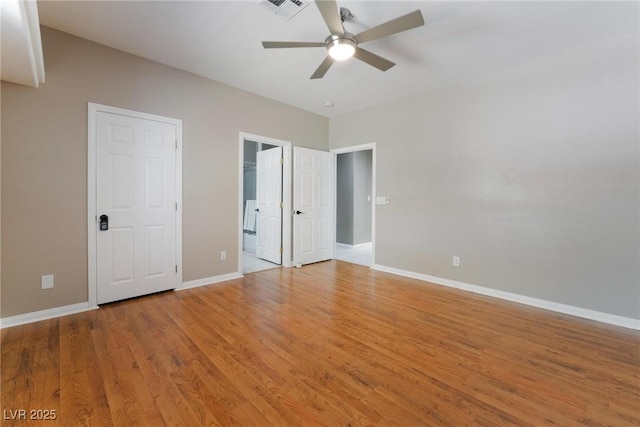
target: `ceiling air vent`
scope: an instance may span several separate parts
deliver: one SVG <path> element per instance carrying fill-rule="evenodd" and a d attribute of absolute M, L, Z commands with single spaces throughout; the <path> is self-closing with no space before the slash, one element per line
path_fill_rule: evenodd
<path fill-rule="evenodd" d="M 282 17 L 288 21 L 294 16 L 306 7 L 308 6 L 308 2 L 299 0 L 260 0 L 259 3 L 265 6 L 270 10 L 276 14 Z"/>

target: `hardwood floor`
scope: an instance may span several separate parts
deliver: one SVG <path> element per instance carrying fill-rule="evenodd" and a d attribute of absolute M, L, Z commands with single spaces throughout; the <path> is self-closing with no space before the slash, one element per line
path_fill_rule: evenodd
<path fill-rule="evenodd" d="M 401 426 L 540 425 L 640 426 L 640 333 L 403 278 L 336 260 L 295 269 L 275 269 L 251 274 L 242 279 L 179 292 L 168 292 L 103 306 L 98 310 L 2 330 L 1 363 L 3 426 L 183 426 L 228 425 L 251 426 L 327 426 L 396 425 Z M 44 417 L 47 410 L 55 411 L 55 420 L 39 421 L 28 418 Z M 22 408 L 28 420 L 18 420 Z"/>

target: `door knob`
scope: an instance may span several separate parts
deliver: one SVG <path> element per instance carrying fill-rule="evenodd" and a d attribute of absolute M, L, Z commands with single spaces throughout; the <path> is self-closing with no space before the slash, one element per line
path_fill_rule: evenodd
<path fill-rule="evenodd" d="M 295 213 L 293 214 L 298 215 L 303 214 L 305 213 L 298 210 L 297 210 L 293 212 Z"/>

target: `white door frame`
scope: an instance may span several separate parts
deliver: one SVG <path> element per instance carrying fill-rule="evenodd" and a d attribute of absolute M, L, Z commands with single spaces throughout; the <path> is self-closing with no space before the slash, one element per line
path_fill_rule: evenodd
<path fill-rule="evenodd" d="M 372 150 L 372 184 L 371 188 L 372 218 L 371 232 L 372 248 L 372 253 L 371 266 L 375 265 L 375 251 L 376 229 L 376 147 L 376 142 L 372 143 L 364 144 L 354 146 L 332 149 L 329 151 L 335 155 L 361 151 Z M 334 224 L 337 224 L 337 190 L 334 196 Z M 337 160 L 334 164 L 334 182 L 337 186 Z M 334 231 L 334 254 L 335 252 L 336 237 Z"/>
<path fill-rule="evenodd" d="M 282 244 L 283 248 L 282 263 L 284 267 L 292 267 L 291 234 L 292 225 L 291 206 L 291 142 L 263 136 L 243 132 L 239 132 L 239 185 L 238 190 L 239 194 L 238 201 L 238 273 L 242 276 L 243 266 L 243 203 L 244 175 L 243 171 L 244 161 L 244 141 L 247 140 L 275 146 L 279 146 L 283 147 L 283 156 L 284 160 L 283 171 L 283 187 L 282 200 L 283 204 L 282 215 L 283 220 L 282 227 Z"/>
<path fill-rule="evenodd" d="M 97 308 L 97 220 L 97 131 L 96 126 L 98 112 L 102 112 L 127 116 L 142 119 L 169 123 L 176 126 L 176 135 L 177 143 L 175 173 L 176 195 L 176 262 L 178 270 L 176 276 L 176 289 L 182 288 L 182 120 L 88 102 L 88 106 L 87 165 L 87 219 L 88 241 L 88 302 L 89 308 Z"/>

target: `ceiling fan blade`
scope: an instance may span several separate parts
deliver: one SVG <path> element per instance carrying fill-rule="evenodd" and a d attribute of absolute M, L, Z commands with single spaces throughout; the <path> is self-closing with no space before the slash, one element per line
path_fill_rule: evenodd
<path fill-rule="evenodd" d="M 316 47 L 325 47 L 327 43 L 323 42 L 287 42 L 267 41 L 263 41 L 262 44 L 265 49 L 276 48 L 295 48 Z"/>
<path fill-rule="evenodd" d="M 342 35 L 344 34 L 344 30 L 340 16 L 339 10 L 337 4 L 335 0 L 316 0 L 316 4 L 331 34 Z"/>
<path fill-rule="evenodd" d="M 412 12 L 361 32 L 355 36 L 358 43 L 364 43 L 378 39 L 424 25 L 424 19 L 420 10 Z"/>
<path fill-rule="evenodd" d="M 331 56 L 327 56 L 317 69 L 315 71 L 310 78 L 311 79 L 319 79 L 323 77 L 334 62 L 335 61 Z"/>
<path fill-rule="evenodd" d="M 396 64 L 367 50 L 357 47 L 354 54 L 354 57 L 382 71 L 386 71 L 391 68 Z"/>

